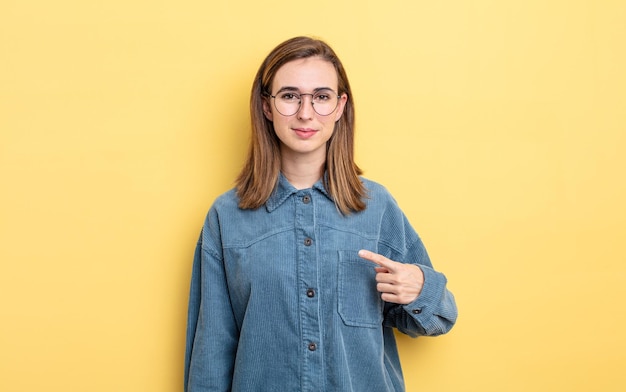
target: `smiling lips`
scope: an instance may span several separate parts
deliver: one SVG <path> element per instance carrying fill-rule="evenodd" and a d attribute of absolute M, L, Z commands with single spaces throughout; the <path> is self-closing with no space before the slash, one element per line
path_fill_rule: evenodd
<path fill-rule="evenodd" d="M 312 137 L 316 132 L 318 132 L 313 129 L 307 128 L 294 128 L 293 130 L 296 134 L 299 137 L 303 139 L 307 139 Z"/>

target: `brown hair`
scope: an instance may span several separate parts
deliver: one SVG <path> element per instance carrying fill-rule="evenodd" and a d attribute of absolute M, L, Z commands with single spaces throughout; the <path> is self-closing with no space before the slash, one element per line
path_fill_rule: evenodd
<path fill-rule="evenodd" d="M 318 57 L 333 64 L 338 76 L 338 95 L 346 94 L 348 98 L 342 116 L 335 124 L 335 129 L 327 144 L 326 175 L 323 179 L 324 186 L 341 213 L 346 214 L 364 210 L 366 206 L 364 201 L 366 190 L 359 177 L 362 172 L 354 161 L 354 103 L 347 76 L 342 64 L 332 48 L 323 41 L 307 37 L 295 37 L 280 44 L 268 55 L 260 67 L 254 80 L 251 93 L 250 108 L 252 132 L 249 150 L 245 163 L 236 181 L 237 194 L 240 199 L 239 207 L 243 209 L 255 209 L 263 205 L 269 198 L 277 183 L 281 167 L 280 150 L 280 142 L 273 129 L 273 124 L 265 116 L 263 110 L 263 101 L 271 88 L 274 77 L 279 68 L 290 61 L 312 57 Z"/>

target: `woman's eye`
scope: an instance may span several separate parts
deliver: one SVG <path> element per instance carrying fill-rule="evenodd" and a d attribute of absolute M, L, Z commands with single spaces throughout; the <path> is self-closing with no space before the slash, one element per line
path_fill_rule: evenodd
<path fill-rule="evenodd" d="M 294 101 L 299 99 L 299 97 L 297 94 L 291 93 L 284 93 L 281 95 L 281 99 L 287 101 Z"/>
<path fill-rule="evenodd" d="M 326 101 L 330 99 L 330 96 L 327 94 L 319 94 L 315 96 L 315 100 L 318 101 Z"/>

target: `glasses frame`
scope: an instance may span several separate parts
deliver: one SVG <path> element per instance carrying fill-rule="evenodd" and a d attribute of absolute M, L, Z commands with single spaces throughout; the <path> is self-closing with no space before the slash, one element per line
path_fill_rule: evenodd
<path fill-rule="evenodd" d="M 293 114 L 289 115 L 283 114 L 278 108 L 276 104 L 276 98 L 278 97 L 267 92 L 263 93 L 268 97 L 274 99 L 274 106 L 277 111 L 282 115 L 286 117 L 290 117 L 296 115 L 302 108 L 302 96 L 311 96 L 311 105 L 314 111 L 317 115 L 325 117 L 330 115 L 335 112 L 339 104 L 341 98 L 340 94 L 329 88 L 324 88 L 312 93 L 301 93 L 293 91 L 292 93 L 299 96 L 299 101 L 297 110 Z M 328 114 L 320 114 L 315 108 L 315 104 L 313 101 L 313 97 L 321 91 L 329 91 L 333 93 L 337 98 L 336 105 Z"/>

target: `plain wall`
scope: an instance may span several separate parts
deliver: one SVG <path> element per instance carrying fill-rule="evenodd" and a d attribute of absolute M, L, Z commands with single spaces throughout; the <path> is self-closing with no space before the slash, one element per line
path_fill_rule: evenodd
<path fill-rule="evenodd" d="M 0 391 L 168 392 L 181 390 L 187 297 L 193 251 L 203 219 L 214 198 L 231 187 L 246 151 L 249 124 L 248 103 L 251 80 L 264 56 L 279 42 L 296 35 L 315 35 L 328 41 L 339 53 L 351 79 L 357 110 L 357 159 L 366 176 L 388 186 L 424 240 L 436 268 L 446 273 L 460 309 L 459 322 L 450 334 L 437 338 L 399 339 L 408 391 L 623 391 L 626 387 L 626 314 L 623 303 L 626 298 L 626 2 L 605 0 L 555 1 L 341 1 L 289 2 L 167 0 L 51 1 L 8 1 L 0 7 Z"/>

